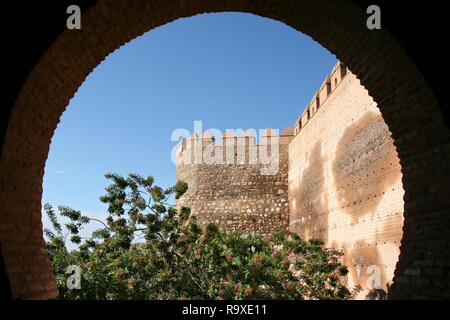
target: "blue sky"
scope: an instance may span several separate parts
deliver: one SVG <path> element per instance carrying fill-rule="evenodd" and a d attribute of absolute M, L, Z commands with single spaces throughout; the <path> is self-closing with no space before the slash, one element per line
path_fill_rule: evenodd
<path fill-rule="evenodd" d="M 279 130 L 293 125 L 336 61 L 336 57 L 309 37 L 277 21 L 241 13 L 202 14 L 201 15 L 176 21 L 146 33 L 112 53 L 91 73 L 70 102 L 54 135 L 45 169 L 42 204 L 48 202 L 54 205 L 68 205 L 96 217 L 104 217 L 105 207 L 98 199 L 108 182 L 103 176 L 106 172 L 152 174 L 159 186 L 167 187 L 175 183 L 175 167 L 171 160 L 171 151 L 176 143 L 170 139 L 173 129 L 184 128 L 193 131 L 193 120 L 202 120 L 204 128 L 232 129 L 243 128 L 261 129 L 271 127 Z"/>

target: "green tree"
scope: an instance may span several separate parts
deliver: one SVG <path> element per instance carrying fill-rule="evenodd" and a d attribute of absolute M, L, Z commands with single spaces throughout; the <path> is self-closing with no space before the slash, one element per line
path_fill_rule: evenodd
<path fill-rule="evenodd" d="M 68 207 L 58 207 L 59 214 L 69 221 L 62 227 L 51 205 L 45 204 L 44 209 L 52 224 L 53 231 L 45 229 L 47 247 L 57 280 L 61 299 L 351 299 L 357 291 L 352 292 L 340 281 L 349 271 L 340 262 L 341 252 L 327 248 L 318 240 L 304 241 L 296 234 L 285 231 L 278 231 L 269 242 L 256 235 L 226 231 L 211 223 L 204 229 L 199 226 L 195 217 L 190 215 L 190 209 L 185 207 L 177 208 L 170 204 L 171 196 L 178 198 L 187 191 L 187 184 L 180 181 L 174 186 L 165 190 L 153 184 L 153 177 L 144 178 L 136 174 L 129 174 L 127 178 L 116 174 L 106 174 L 112 183 L 106 188 L 106 194 L 99 199 L 108 205 L 108 216 L 105 222 L 85 216 L 80 212 Z M 78 265 L 82 271 L 81 289 L 68 290 L 66 284 L 67 277 L 66 270 L 69 265 Z M 83 239 L 78 234 L 87 223 L 99 223 L 101 228 L 93 232 L 89 238 Z M 70 252 L 66 246 L 68 240 L 79 246 Z"/>

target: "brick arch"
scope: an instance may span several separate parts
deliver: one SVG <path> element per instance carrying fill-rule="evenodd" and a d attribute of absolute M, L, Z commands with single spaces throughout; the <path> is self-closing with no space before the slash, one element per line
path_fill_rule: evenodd
<path fill-rule="evenodd" d="M 438 101 L 420 73 L 404 51 L 386 31 L 370 31 L 366 28 L 364 12 L 350 1 L 306 0 L 287 2 L 268 0 L 262 3 L 248 0 L 211 0 L 173 1 L 157 0 L 151 2 L 118 0 L 107 3 L 100 0 L 82 16 L 82 31 L 64 31 L 51 45 L 30 73 L 15 102 L 9 119 L 0 162 L 0 200 L 2 204 L 0 232 L 1 246 L 13 298 L 48 298 L 58 294 L 43 241 L 41 215 L 42 178 L 52 136 L 61 116 L 69 102 L 88 74 L 110 53 L 143 33 L 176 19 L 202 13 L 235 11 L 250 13 L 280 21 L 310 36 L 332 52 L 353 71 L 377 103 L 393 137 L 401 163 L 405 193 L 405 217 L 401 252 L 395 274 L 392 294 L 394 298 L 433 297 L 448 297 L 450 289 L 446 280 L 449 255 L 446 232 L 449 228 L 448 211 L 449 161 L 449 130 L 444 124 Z"/>

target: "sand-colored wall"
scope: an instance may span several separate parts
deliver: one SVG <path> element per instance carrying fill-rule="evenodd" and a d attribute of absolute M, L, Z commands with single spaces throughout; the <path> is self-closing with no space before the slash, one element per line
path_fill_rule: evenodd
<path fill-rule="evenodd" d="M 289 180 L 290 228 L 305 238 L 321 238 L 327 246 L 332 246 L 344 251 L 344 262 L 349 268 L 348 284 L 352 286 L 359 284 L 365 291 L 358 297 L 363 297 L 367 290 L 378 286 L 386 290 L 386 284 L 391 283 L 399 253 L 399 247 L 402 236 L 403 214 L 403 199 L 402 176 L 398 156 L 388 129 L 376 104 L 355 76 L 337 64 L 316 95 L 320 97 L 320 103 L 317 109 L 315 97 L 295 126 L 295 136 L 289 145 Z"/>

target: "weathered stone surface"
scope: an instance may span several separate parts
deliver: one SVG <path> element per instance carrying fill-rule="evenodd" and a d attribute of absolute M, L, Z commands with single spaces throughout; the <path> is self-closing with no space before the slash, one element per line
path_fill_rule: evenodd
<path fill-rule="evenodd" d="M 252 165 L 250 155 L 254 150 L 254 155 L 258 156 L 263 149 L 265 153 L 268 145 L 256 145 L 248 140 L 241 145 L 242 150 L 238 150 L 238 143 L 235 139 L 235 147 L 227 147 L 229 138 L 225 138 L 221 146 L 215 146 L 215 154 L 224 155 L 222 159 L 231 159 L 230 164 L 219 164 L 215 163 L 207 164 L 177 164 L 177 180 L 182 180 L 188 183 L 189 190 L 177 201 L 177 205 L 190 207 L 192 214 L 196 216 L 199 222 L 204 225 L 214 222 L 230 230 L 237 230 L 256 233 L 266 238 L 279 229 L 287 229 L 289 223 L 288 188 L 288 142 L 292 137 L 292 133 L 288 135 L 282 135 L 282 144 L 276 146 L 279 155 L 277 167 L 275 174 L 265 175 L 260 172 L 269 166 L 261 162 L 258 157 Z M 192 154 L 193 145 L 185 144 L 185 148 L 179 151 L 179 161 L 187 154 L 192 161 L 196 158 Z M 202 141 L 202 155 L 206 154 L 209 142 Z M 227 152 L 232 156 L 225 156 Z M 269 150 L 274 147 L 270 145 Z"/>

